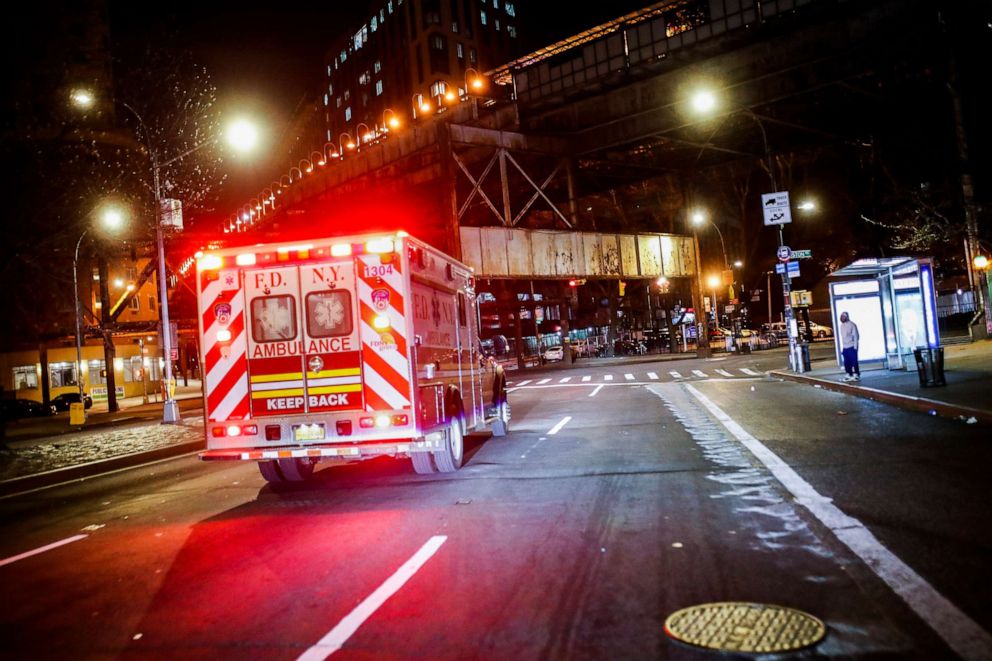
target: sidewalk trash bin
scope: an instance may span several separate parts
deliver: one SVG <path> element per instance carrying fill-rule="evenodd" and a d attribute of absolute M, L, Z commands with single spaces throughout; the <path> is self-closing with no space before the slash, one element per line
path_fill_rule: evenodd
<path fill-rule="evenodd" d="M 921 387 L 925 387 L 946 386 L 946 382 L 943 365 L 943 347 L 932 348 L 918 348 L 914 350 L 914 355 Z"/>
<path fill-rule="evenodd" d="M 799 346 L 802 364 L 802 372 L 809 372 L 811 368 L 809 345 L 805 343 L 801 343 Z"/>

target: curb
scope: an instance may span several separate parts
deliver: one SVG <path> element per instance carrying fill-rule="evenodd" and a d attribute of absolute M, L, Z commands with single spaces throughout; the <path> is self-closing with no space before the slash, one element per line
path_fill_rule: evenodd
<path fill-rule="evenodd" d="M 900 394 L 862 386 L 858 386 L 781 371 L 772 371 L 767 374 L 787 380 L 819 386 L 825 389 L 857 396 L 892 405 L 908 410 L 954 419 L 974 417 L 979 424 L 992 425 L 992 411 L 951 404 L 926 398 Z"/>
<path fill-rule="evenodd" d="M 0 482 L 0 498 L 21 494 L 25 492 L 58 485 L 92 477 L 118 470 L 140 466 L 149 463 L 200 451 L 205 449 L 205 441 L 193 441 L 92 462 L 9 479 Z"/>

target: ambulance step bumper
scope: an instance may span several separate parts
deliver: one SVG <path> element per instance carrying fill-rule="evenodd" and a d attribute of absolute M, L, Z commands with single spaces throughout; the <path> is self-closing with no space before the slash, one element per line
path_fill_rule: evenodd
<path fill-rule="evenodd" d="M 225 460 L 251 461 L 296 458 L 330 458 L 355 459 L 386 455 L 402 455 L 414 452 L 424 452 L 438 449 L 436 443 L 406 439 L 398 442 L 383 442 L 334 447 L 251 449 L 221 449 L 207 450 L 198 454 L 199 458 L 204 461 Z"/>

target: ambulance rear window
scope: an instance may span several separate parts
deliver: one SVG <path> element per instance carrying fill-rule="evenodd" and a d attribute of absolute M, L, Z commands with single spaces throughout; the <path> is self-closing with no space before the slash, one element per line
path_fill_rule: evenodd
<path fill-rule="evenodd" d="M 309 336 L 315 338 L 350 335 L 353 328 L 351 294 L 346 290 L 312 292 L 306 296 L 307 328 Z"/>
<path fill-rule="evenodd" d="M 251 302 L 252 334 L 254 341 L 258 343 L 291 340 L 295 339 L 297 335 L 297 325 L 295 299 L 290 295 L 253 298 Z"/>

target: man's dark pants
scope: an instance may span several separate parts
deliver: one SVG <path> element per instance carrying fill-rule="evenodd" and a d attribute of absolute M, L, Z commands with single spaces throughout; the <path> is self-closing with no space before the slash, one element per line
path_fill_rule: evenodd
<path fill-rule="evenodd" d="M 845 370 L 848 375 L 856 375 L 860 376 L 860 372 L 858 362 L 858 350 L 854 347 L 850 347 L 842 349 L 842 354 Z"/>

